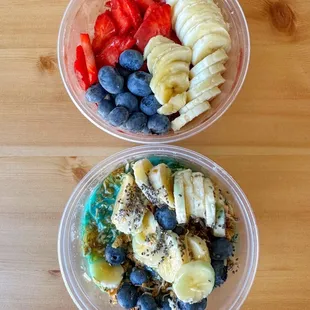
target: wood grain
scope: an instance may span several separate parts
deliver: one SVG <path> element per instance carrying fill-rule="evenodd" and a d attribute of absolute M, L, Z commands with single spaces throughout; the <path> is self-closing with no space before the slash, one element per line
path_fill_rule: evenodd
<path fill-rule="evenodd" d="M 64 287 L 59 270 L 56 247 L 58 227 L 63 208 L 73 189 L 90 167 L 105 157 L 132 145 L 103 133 L 88 122 L 72 104 L 61 82 L 56 62 L 56 43 L 59 24 L 68 1 L 62 0 L 1 0 L 0 5 L 0 105 L 0 245 L 0 309 L 76 309 Z M 212 158 L 232 174 L 244 190 L 251 202 L 256 215 L 260 231 L 261 251 L 258 273 L 252 290 L 243 308 L 247 310 L 309 309 L 310 295 L 308 259 L 310 252 L 307 241 L 310 237 L 309 221 L 310 181 L 310 56 L 309 52 L 310 36 L 310 3 L 306 0 L 240 0 L 247 18 L 251 34 L 252 47 L 250 68 L 245 84 L 236 101 L 226 114 L 208 130 L 177 144 L 197 151 Z"/>

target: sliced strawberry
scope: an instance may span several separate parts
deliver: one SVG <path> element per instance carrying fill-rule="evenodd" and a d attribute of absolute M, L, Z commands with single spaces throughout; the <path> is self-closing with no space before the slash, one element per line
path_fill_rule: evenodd
<path fill-rule="evenodd" d="M 86 65 L 89 77 L 89 81 L 91 85 L 97 82 L 98 80 L 98 73 L 96 65 L 95 58 L 92 48 L 89 35 L 87 34 L 80 34 L 81 43 L 85 55 Z"/>
<path fill-rule="evenodd" d="M 80 85 L 83 90 L 87 90 L 88 89 L 90 85 L 88 73 L 86 65 L 86 62 L 84 53 L 83 49 L 81 45 L 78 45 L 76 49 L 76 59 L 74 64 L 74 68 L 76 76 Z"/>
<path fill-rule="evenodd" d="M 131 27 L 131 21 L 129 17 L 127 16 L 122 7 L 122 3 L 120 2 L 123 0 L 111 0 L 111 13 L 114 21 L 116 25 L 120 35 L 128 33 Z"/>
<path fill-rule="evenodd" d="M 150 6 L 155 2 L 152 0 L 135 0 L 136 3 L 141 13 L 144 14 L 148 8 Z"/>
<path fill-rule="evenodd" d="M 100 53 L 104 46 L 104 42 L 108 39 L 114 35 L 116 35 L 116 28 L 112 19 L 111 15 L 109 11 L 106 11 L 106 12 L 98 16 L 94 28 L 94 38 L 92 44 L 93 50 L 95 54 L 96 54 Z"/>
<path fill-rule="evenodd" d="M 129 49 L 135 45 L 136 41 L 134 38 L 126 36 L 114 36 L 107 41 L 103 50 L 100 54 L 96 56 L 96 61 L 99 69 L 100 68 L 106 65 L 115 66 L 119 59 L 120 54 L 124 51 L 128 49 Z"/>
<path fill-rule="evenodd" d="M 170 35 L 170 39 L 172 40 L 177 44 L 178 44 L 182 45 L 181 41 L 180 41 L 175 32 L 175 31 L 172 30 Z"/>
<path fill-rule="evenodd" d="M 133 29 L 137 30 L 141 24 L 142 22 L 142 20 L 139 9 L 136 3 L 132 0 L 122 0 L 121 4 L 123 10 L 129 19 L 133 28 Z"/>
<path fill-rule="evenodd" d="M 158 35 L 162 35 L 170 38 L 171 29 L 172 25 L 171 24 L 171 9 L 170 5 L 166 4 L 162 5 L 157 3 L 152 4 L 145 13 L 144 20 L 134 36 L 137 41 L 137 45 L 141 51 L 143 51 L 149 40 L 153 37 Z"/>

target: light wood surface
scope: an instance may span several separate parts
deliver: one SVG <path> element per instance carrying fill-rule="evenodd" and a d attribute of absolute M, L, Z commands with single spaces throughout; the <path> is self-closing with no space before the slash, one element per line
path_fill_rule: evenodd
<path fill-rule="evenodd" d="M 83 117 L 70 101 L 61 82 L 56 61 L 56 43 L 59 24 L 68 1 L 62 0 L 0 0 L 0 225 L 0 309 L 75 309 L 62 281 L 57 260 L 56 242 L 59 222 L 65 204 L 76 184 L 91 166 L 107 156 L 132 145 L 102 133 Z M 256 215 L 260 233 L 260 261 L 255 283 L 243 308 L 252 310 L 309 309 L 310 299 L 309 241 L 310 235 L 309 221 L 310 181 L 310 17 L 310 2 L 306 0 L 269 1 L 265 0 L 241 0 L 250 27 L 252 43 L 251 65 L 244 87 L 233 106 L 212 128 L 178 144 L 197 151 L 210 157 L 229 171 L 242 187 L 251 202 Z"/>

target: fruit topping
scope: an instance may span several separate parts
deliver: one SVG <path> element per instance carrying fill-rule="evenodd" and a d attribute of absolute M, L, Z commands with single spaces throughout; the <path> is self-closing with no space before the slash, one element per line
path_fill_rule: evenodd
<path fill-rule="evenodd" d="M 126 258 L 126 252 L 124 248 L 114 248 L 110 245 L 106 247 L 105 252 L 105 257 L 107 262 L 113 266 L 115 266 L 120 265 L 124 263 Z"/>
<path fill-rule="evenodd" d="M 134 308 L 137 304 L 138 299 L 139 295 L 138 291 L 136 287 L 130 284 L 126 283 L 124 283 L 118 291 L 117 296 L 117 300 L 120 306 L 126 309 Z"/>
<path fill-rule="evenodd" d="M 131 71 L 135 71 L 140 70 L 144 62 L 143 57 L 143 55 L 138 51 L 129 49 L 129 50 L 124 51 L 120 56 L 119 60 L 119 64 L 124 68 Z"/>
<path fill-rule="evenodd" d="M 98 80 L 98 73 L 96 65 L 95 58 L 92 48 L 89 35 L 87 34 L 82 34 L 80 35 L 81 43 L 85 57 L 86 65 L 88 73 L 90 85 L 95 84 Z"/>
<path fill-rule="evenodd" d="M 97 103 L 104 99 L 107 94 L 107 93 L 102 87 L 99 83 L 97 83 L 88 88 L 85 95 L 86 100 L 91 103 Z"/>
<path fill-rule="evenodd" d="M 122 106 L 126 108 L 130 113 L 139 111 L 139 102 L 136 96 L 135 96 L 129 92 L 119 93 L 115 98 L 115 102 L 116 106 Z"/>
<path fill-rule="evenodd" d="M 150 95 L 152 91 L 149 85 L 152 77 L 149 73 L 141 72 L 143 71 L 139 71 L 133 73 L 128 77 L 127 86 L 131 93 L 135 94 L 133 95 L 144 97 Z"/>
<path fill-rule="evenodd" d="M 147 271 L 143 269 L 139 268 L 134 268 L 130 274 L 130 280 L 133 285 L 140 286 L 145 283 L 148 282 L 149 278 L 149 275 Z"/>
<path fill-rule="evenodd" d="M 147 117 L 144 113 L 140 112 L 135 112 L 133 113 L 132 113 L 126 123 L 126 127 L 129 131 L 139 133 L 137 132 L 142 132 L 142 131 L 147 124 L 147 120 L 148 121 Z"/>
<path fill-rule="evenodd" d="M 118 94 L 122 92 L 124 85 L 124 78 L 120 75 L 116 69 L 110 66 L 105 66 L 100 69 L 98 75 L 99 81 L 101 85 L 105 90 L 111 94 Z"/>
<path fill-rule="evenodd" d="M 83 49 L 81 45 L 78 45 L 76 49 L 76 59 L 74 64 L 74 68 L 76 76 L 80 86 L 83 90 L 87 90 L 89 87 L 90 86 L 89 77 L 86 65 L 85 55 Z"/>

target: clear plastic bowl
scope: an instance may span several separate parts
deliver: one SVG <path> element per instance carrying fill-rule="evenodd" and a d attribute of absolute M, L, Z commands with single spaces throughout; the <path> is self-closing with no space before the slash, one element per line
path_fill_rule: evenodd
<path fill-rule="evenodd" d="M 86 32 L 92 35 L 95 21 L 100 12 L 104 12 L 105 8 L 103 0 L 71 0 L 66 10 L 60 27 L 58 43 L 58 57 L 60 72 L 66 89 L 69 95 L 76 106 L 85 117 L 100 129 L 112 135 L 132 142 L 141 143 L 170 143 L 184 139 L 198 133 L 213 124 L 229 107 L 233 103 L 243 84 L 248 69 L 250 54 L 250 43 L 248 27 L 244 14 L 237 0 L 220 0 L 216 1 L 221 8 L 225 17 L 231 28 L 230 32 L 232 40 L 232 49 L 229 55 L 229 59 L 226 65 L 227 69 L 224 75 L 226 81 L 221 88 L 222 92 L 219 96 L 212 101 L 212 109 L 208 112 L 203 114 L 188 124 L 178 132 L 170 132 L 164 135 L 146 135 L 130 133 L 124 129 L 116 128 L 110 125 L 96 114 L 96 105 L 89 105 L 85 100 L 84 92 L 80 87 L 74 74 L 75 48 L 80 44 L 79 33 Z"/>
<path fill-rule="evenodd" d="M 102 161 L 87 174 L 78 185 L 71 196 L 64 211 L 60 226 L 58 241 L 58 254 L 61 272 L 66 287 L 72 298 L 79 309 L 96 310 L 115 310 L 122 309 L 118 306 L 110 306 L 108 295 L 100 291 L 89 279 L 86 275 L 86 261 L 82 254 L 82 245 L 80 232 L 84 206 L 86 201 L 96 187 L 114 170 L 130 161 L 154 155 L 174 158 L 192 168 L 207 174 L 220 185 L 222 189 L 230 193 L 227 198 L 232 201 L 239 220 L 237 228 L 239 238 L 236 247 L 235 257 L 238 257 L 239 269 L 235 274 L 230 272 L 227 282 L 221 287 L 214 290 L 208 298 L 208 310 L 227 310 L 237 309 L 241 306 L 248 294 L 255 276 L 257 265 L 259 248 L 257 226 L 249 202 L 239 186 L 226 171 L 209 159 L 195 152 L 183 148 L 172 146 L 144 146 L 127 149 Z"/>

